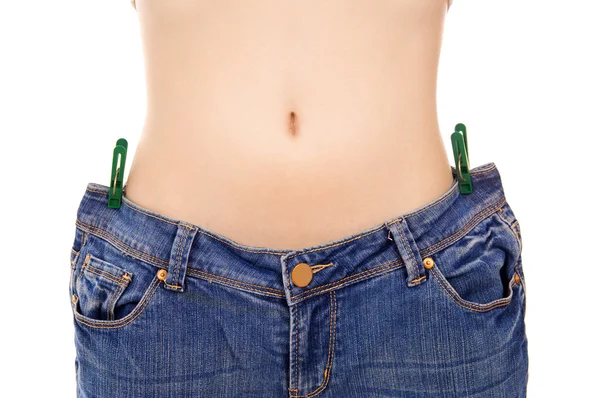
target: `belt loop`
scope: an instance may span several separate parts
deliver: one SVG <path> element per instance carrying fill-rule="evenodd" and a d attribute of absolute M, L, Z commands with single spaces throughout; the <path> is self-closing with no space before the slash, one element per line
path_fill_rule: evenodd
<path fill-rule="evenodd" d="M 408 275 L 407 280 L 407 286 L 412 287 L 418 285 L 426 279 L 425 270 L 418 248 L 412 234 L 404 217 L 401 217 L 391 222 L 386 222 L 385 224 L 389 231 L 388 236 L 391 235 L 394 241 L 407 270 Z"/>
<path fill-rule="evenodd" d="M 182 221 L 180 221 L 178 225 L 176 236 L 173 243 L 170 255 L 169 266 L 167 276 L 165 282 L 165 288 L 179 292 L 184 292 L 184 284 L 187 268 L 189 253 L 197 231 L 195 227 Z"/>

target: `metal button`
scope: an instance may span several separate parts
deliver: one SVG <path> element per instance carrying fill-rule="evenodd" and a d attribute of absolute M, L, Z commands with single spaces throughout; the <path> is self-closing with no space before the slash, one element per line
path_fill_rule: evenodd
<path fill-rule="evenodd" d="M 313 275 L 312 269 L 309 264 L 305 263 L 298 263 L 294 268 L 291 275 L 292 281 L 297 287 L 305 287 L 311 282 Z"/>
<path fill-rule="evenodd" d="M 163 269 L 160 269 L 157 273 L 157 279 L 161 281 L 165 281 L 167 276 L 167 271 Z"/>
<path fill-rule="evenodd" d="M 435 264 L 432 258 L 430 257 L 428 257 L 423 260 L 423 262 L 424 268 L 429 269 L 433 268 L 433 267 Z"/>

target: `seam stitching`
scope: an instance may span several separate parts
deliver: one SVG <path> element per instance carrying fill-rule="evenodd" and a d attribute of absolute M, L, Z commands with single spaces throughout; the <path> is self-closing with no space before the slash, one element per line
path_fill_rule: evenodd
<path fill-rule="evenodd" d="M 498 211 L 501 206 L 505 203 L 505 197 L 503 197 L 495 203 L 489 206 L 475 215 L 457 231 L 451 235 L 432 245 L 420 251 L 421 257 L 427 257 L 447 247 L 460 239 L 487 217 Z"/>
<path fill-rule="evenodd" d="M 121 295 L 125 289 L 125 286 L 121 285 L 111 296 L 112 296 L 107 305 L 107 318 L 109 321 L 114 320 L 114 306 L 117 300 Z"/>
<path fill-rule="evenodd" d="M 125 326 L 130 323 L 141 315 L 151 299 L 154 295 L 160 283 L 160 282 L 155 276 L 152 282 L 142 300 L 130 314 L 120 320 L 107 322 L 97 321 L 86 318 L 78 312 L 74 312 L 74 315 L 77 321 L 89 327 L 100 329 L 116 329 Z"/>
<path fill-rule="evenodd" d="M 84 269 L 88 272 L 90 272 L 99 276 L 103 278 L 111 281 L 119 285 L 123 286 L 127 286 L 129 283 L 129 281 L 125 279 L 118 279 L 113 275 L 88 263 L 86 268 Z"/>
<path fill-rule="evenodd" d="M 126 244 L 110 233 L 102 229 L 77 220 L 77 224 L 88 234 L 92 234 L 107 241 L 131 256 L 164 269 L 169 263 L 161 259 L 138 250 Z M 462 227 L 456 232 L 444 239 L 426 248 L 419 251 L 422 257 L 427 257 L 457 241 L 481 221 L 498 210 L 498 206 L 502 206 L 505 202 L 504 196 L 495 203 L 487 207 L 475 215 Z M 370 275 L 379 273 L 399 262 L 404 263 L 400 259 L 377 266 L 356 274 L 351 275 L 331 283 L 307 290 L 290 297 L 292 301 L 310 297 L 320 292 L 339 286 L 343 286 L 350 282 L 361 280 Z M 247 288 L 245 290 L 262 293 L 273 296 L 284 297 L 284 290 L 252 284 L 247 282 L 238 281 L 219 275 L 196 269 L 189 268 L 190 274 L 204 279 L 217 281 L 227 285 L 226 281 L 232 281 L 228 284 L 234 287 L 253 286 L 257 289 Z M 285 270 L 287 276 L 286 281 L 289 291 L 293 291 L 290 284 L 289 269 L 286 265 Z M 91 230 L 86 232 L 85 227 Z"/>
<path fill-rule="evenodd" d="M 475 215 L 462 227 L 457 231 L 448 237 L 420 251 L 421 257 L 426 257 L 448 246 L 458 240 L 485 218 L 497 211 L 498 204 L 502 205 L 504 202 L 504 196 L 502 199 L 484 209 Z M 316 291 L 320 292 L 328 287 L 335 287 L 346 280 L 370 271 L 376 272 L 381 267 L 383 267 L 391 263 L 386 263 L 379 266 L 374 267 L 359 273 L 351 275 L 334 282 L 316 287 L 302 292 L 291 297 L 293 300 L 310 297 L 313 295 L 307 295 L 309 292 Z M 396 262 L 401 261 L 401 259 L 391 261 Z"/>
<path fill-rule="evenodd" d="M 337 313 L 337 301 L 335 291 L 331 290 L 330 293 L 330 311 L 329 317 L 330 323 L 329 332 L 329 336 L 328 357 L 325 369 L 324 378 L 320 385 L 313 391 L 305 395 L 292 395 L 292 398 L 311 398 L 320 394 L 326 387 L 330 378 L 335 349 L 334 348 L 336 331 Z M 297 393 L 298 389 L 296 388 L 289 391 L 293 390 Z"/>
<path fill-rule="evenodd" d="M 292 300 L 298 299 L 299 300 L 308 298 L 318 294 L 326 292 L 330 290 L 350 284 L 350 283 L 364 279 L 370 276 L 374 276 L 383 273 L 387 271 L 391 271 L 404 266 L 404 263 L 399 260 L 394 260 L 389 262 L 349 276 L 334 282 L 322 286 L 318 288 L 314 288 L 309 292 L 313 292 L 308 295 L 303 294 L 308 292 L 304 292 L 292 297 Z"/>
<path fill-rule="evenodd" d="M 247 284 L 249 283 L 234 280 L 214 274 L 207 273 L 193 268 L 189 268 L 188 273 L 189 275 L 205 280 L 209 282 L 213 282 L 219 283 L 223 285 L 240 288 L 240 289 L 249 291 L 258 292 L 268 295 L 278 297 L 285 297 L 284 290 L 277 290 L 274 293 L 265 289 L 271 289 L 275 290 L 274 288 L 266 288 L 256 289 L 248 286 L 256 286 L 258 285 Z"/>
<path fill-rule="evenodd" d="M 418 264 L 416 262 L 412 248 L 408 242 L 408 238 L 406 237 L 405 232 L 401 224 L 398 228 L 405 248 L 413 262 L 413 265 L 409 268 L 407 264 L 407 270 L 411 273 L 417 277 L 419 277 L 420 273 L 418 268 Z M 416 279 L 411 282 L 413 282 L 419 279 Z"/>
<path fill-rule="evenodd" d="M 287 253 L 285 252 L 270 251 L 258 250 L 250 250 L 240 246 L 235 245 L 221 239 L 214 235 L 204 231 L 198 226 L 194 226 L 198 228 L 198 232 L 222 242 L 237 249 L 249 252 L 258 253 L 277 254 L 282 255 Z M 451 190 L 447 192 L 436 201 L 421 209 L 417 210 L 414 212 L 399 216 L 400 217 L 408 218 L 424 211 L 431 207 L 443 202 L 455 191 Z M 166 222 L 172 225 L 178 225 L 178 223 L 159 216 L 155 215 L 136 207 L 133 207 L 125 201 L 122 202 L 129 208 L 134 211 L 154 218 L 158 220 Z M 475 171 L 471 170 L 470 175 L 483 175 L 491 172 L 497 168 L 495 164 L 488 168 Z M 86 187 L 86 191 L 97 193 L 104 195 L 108 195 L 108 192 Z M 313 252 L 311 251 L 321 250 L 332 246 L 326 246 L 324 247 L 316 248 L 313 250 L 297 254 L 289 258 L 293 258 L 297 255 Z M 385 227 L 384 224 L 378 228 L 369 233 L 374 233 Z M 349 240 L 340 242 L 340 244 L 354 240 L 349 238 Z"/>
<path fill-rule="evenodd" d="M 516 283 L 513 275 L 509 283 L 509 287 L 510 291 L 509 296 L 495 300 L 489 303 L 485 304 L 474 303 L 464 299 L 458 294 L 446 280 L 439 269 L 432 269 L 431 270 L 435 278 L 449 297 L 460 306 L 468 310 L 479 312 L 487 312 L 499 307 L 503 307 L 511 303 L 513 296 L 513 289 Z"/>
<path fill-rule="evenodd" d="M 296 389 L 298 389 L 299 385 L 299 358 L 298 360 L 299 354 L 299 329 L 298 325 L 299 323 L 298 319 L 299 317 L 298 313 L 299 311 L 298 306 L 295 306 L 295 310 L 296 326 L 296 359 L 295 357 L 296 362 L 296 366 L 295 370 L 296 374 Z"/>
<path fill-rule="evenodd" d="M 88 228 L 95 231 L 88 233 L 105 240 L 117 248 L 139 260 L 158 267 L 168 270 L 169 262 L 140 251 L 128 245 L 120 240 L 110 233 L 102 229 L 82 222 L 78 220 L 77 221 L 80 228 Z M 232 281 L 236 284 L 241 284 L 258 287 L 258 289 L 262 289 L 273 292 L 264 292 L 267 294 L 271 294 L 281 292 L 283 296 L 283 289 L 279 289 L 252 284 L 248 282 L 237 281 L 223 276 L 192 268 L 190 268 L 190 273 L 195 273 L 198 277 L 202 277 L 198 274 L 205 274 L 205 279 L 227 279 Z"/>

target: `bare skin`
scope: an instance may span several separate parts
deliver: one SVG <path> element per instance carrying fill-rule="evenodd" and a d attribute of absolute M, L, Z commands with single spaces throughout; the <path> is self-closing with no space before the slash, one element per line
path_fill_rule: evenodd
<path fill-rule="evenodd" d="M 245 245 L 278 249 L 295 249 L 326 243 L 354 234 L 423 205 L 443 194 L 452 184 L 452 173 L 437 119 L 436 82 L 447 0 L 391 0 L 376 2 L 365 0 L 344 0 L 285 2 L 277 0 L 136 0 L 144 47 L 148 99 L 145 125 L 126 182 L 126 196 L 135 203 L 162 214 L 198 225 Z"/>

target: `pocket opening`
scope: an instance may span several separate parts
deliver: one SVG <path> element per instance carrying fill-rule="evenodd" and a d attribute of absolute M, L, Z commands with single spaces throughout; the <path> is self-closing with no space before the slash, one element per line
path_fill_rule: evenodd
<path fill-rule="evenodd" d="M 76 304 L 80 313 L 90 318 L 101 320 L 110 320 L 114 319 L 114 312 L 115 306 L 132 279 L 132 273 L 120 267 L 87 253 L 75 283 L 75 288 L 78 299 Z"/>
<path fill-rule="evenodd" d="M 456 304 L 465 309 L 478 312 L 485 312 L 498 308 L 505 307 L 513 301 L 515 288 L 522 283 L 519 273 L 520 253 L 520 246 L 514 230 L 507 221 L 513 215 L 507 206 L 504 211 L 498 210 L 480 221 L 457 241 L 431 256 L 435 261 L 435 265 L 429 269 L 429 275 L 433 277 L 445 295 L 452 299 Z"/>
<path fill-rule="evenodd" d="M 437 265 L 428 270 L 447 295 L 458 305 L 468 310 L 478 312 L 487 312 L 497 308 L 508 306 L 512 302 L 514 295 L 514 289 L 516 285 L 518 285 L 516 277 L 518 275 L 515 270 L 504 291 L 503 297 L 496 299 L 486 303 L 478 303 L 464 299 L 447 280 Z"/>
<path fill-rule="evenodd" d="M 81 313 L 77 303 L 74 304 L 73 311 L 75 319 L 77 322 L 88 327 L 96 329 L 118 329 L 124 327 L 132 322 L 145 312 L 146 307 L 148 306 L 160 286 L 161 281 L 155 276 L 150 284 L 146 289 L 140 301 L 135 306 L 132 311 L 125 316 L 119 319 L 103 320 L 94 319 L 86 316 Z"/>
<path fill-rule="evenodd" d="M 110 243 L 91 233 L 85 240 L 85 250 L 83 244 L 78 252 L 74 246 L 72 254 L 78 253 L 71 271 L 72 278 L 71 295 L 72 312 L 77 323 L 87 327 L 111 329 L 119 328 L 128 324 L 141 315 L 145 310 L 161 282 L 156 276 L 157 268 L 136 258 L 125 255 Z"/>

